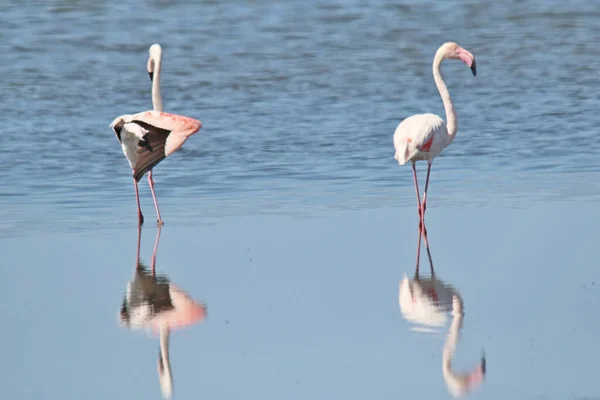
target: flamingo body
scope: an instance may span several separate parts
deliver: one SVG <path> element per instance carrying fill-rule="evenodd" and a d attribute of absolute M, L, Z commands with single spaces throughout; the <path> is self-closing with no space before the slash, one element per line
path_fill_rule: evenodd
<path fill-rule="evenodd" d="M 180 148 L 188 137 L 199 131 L 202 125 L 199 120 L 174 114 L 151 110 L 131 115 L 123 115 L 116 118 L 110 125 L 121 144 L 123 152 L 132 168 L 134 179 L 138 182 L 144 174 L 165 158 Z"/>
<path fill-rule="evenodd" d="M 186 327 L 201 321 L 206 317 L 206 305 L 196 302 L 185 292 L 169 282 L 165 277 L 155 277 L 147 273 L 144 268 L 138 268 L 134 280 L 128 284 L 126 295 L 122 303 L 120 314 L 120 321 L 122 325 L 132 329 L 146 329 L 158 333 L 161 329 L 166 327 L 170 329 Z"/>
<path fill-rule="evenodd" d="M 399 287 L 399 303 L 402 316 L 407 320 L 418 325 L 416 329 L 423 330 L 429 328 L 440 328 L 446 324 L 447 320 L 447 311 L 451 309 L 453 295 L 457 293 L 454 288 L 433 277 L 429 279 L 422 278 L 411 280 L 405 275 L 402 280 Z"/>
<path fill-rule="evenodd" d="M 404 165 L 407 161 L 432 160 L 439 155 L 444 148 L 449 144 L 447 127 L 442 118 L 434 114 L 428 113 L 426 114 L 417 114 L 405 119 L 398 125 L 393 138 L 395 150 L 395 158 L 399 165 Z"/>

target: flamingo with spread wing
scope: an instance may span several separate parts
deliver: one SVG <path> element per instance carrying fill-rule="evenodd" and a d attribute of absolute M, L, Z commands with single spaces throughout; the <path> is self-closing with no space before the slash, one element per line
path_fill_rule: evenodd
<path fill-rule="evenodd" d="M 157 214 L 157 222 L 159 226 L 164 224 L 161 217 L 154 189 L 154 183 L 152 175 L 152 168 L 180 148 L 189 137 L 200 130 L 202 124 L 199 120 L 179 115 L 163 112 L 162 99 L 160 91 L 160 72 L 162 56 L 162 48 L 156 44 L 149 49 L 148 71 L 152 82 L 152 97 L 154 110 L 146 111 L 131 115 L 122 115 L 118 117 L 110 124 L 133 171 L 134 186 L 136 195 L 139 225 L 143 224 L 144 220 L 140 205 L 138 183 L 144 174 L 148 171 L 148 178 Z"/>

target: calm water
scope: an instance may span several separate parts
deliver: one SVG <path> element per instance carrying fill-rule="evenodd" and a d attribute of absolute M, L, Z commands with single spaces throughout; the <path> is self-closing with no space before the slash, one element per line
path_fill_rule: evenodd
<path fill-rule="evenodd" d="M 0 182 L 0 247 L 5 284 L 0 294 L 5 352 L 0 368 L 0 398 L 160 398 L 156 368 L 158 338 L 118 328 L 118 308 L 135 266 L 136 232 L 135 201 L 129 167 L 108 124 L 118 115 L 151 109 L 150 84 L 145 67 L 150 43 L 163 44 L 162 90 L 166 110 L 200 119 L 204 126 L 179 152 L 156 167 L 155 181 L 164 221 L 157 266 L 169 279 L 209 306 L 207 321 L 171 335 L 176 398 L 450 398 L 442 373 L 442 352 L 453 316 L 434 334 L 416 331 L 399 310 L 398 289 L 403 276 L 414 277 L 417 218 L 410 167 L 398 168 L 393 158 L 392 133 L 401 119 L 418 112 L 444 113 L 431 74 L 431 60 L 440 43 L 453 39 L 477 56 L 477 78 L 460 62 L 445 62 L 443 72 L 457 109 L 460 127 L 456 141 L 434 163 L 427 215 L 434 266 L 438 277 L 458 292 L 466 312 L 453 365 L 459 372 L 474 368 L 484 347 L 489 375 L 472 398 L 566 399 L 600 396 L 595 363 L 600 354 L 595 340 L 600 333 L 596 247 L 600 209 L 599 63 L 600 11 L 592 2 L 529 1 L 348 2 L 136 1 L 120 5 L 90 1 L 13 2 L 0 5 L 1 101 L 4 120 Z M 152 201 L 144 179 L 141 192 L 147 223 L 143 233 L 142 260 L 149 263 L 155 234 Z M 423 251 L 421 270 L 428 275 L 428 260 Z"/>

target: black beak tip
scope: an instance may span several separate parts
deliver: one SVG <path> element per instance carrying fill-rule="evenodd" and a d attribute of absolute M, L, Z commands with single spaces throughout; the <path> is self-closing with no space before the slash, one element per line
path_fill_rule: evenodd
<path fill-rule="evenodd" d="M 472 72 L 475 77 L 477 73 L 477 71 L 476 64 L 477 63 L 473 62 L 470 69 L 471 69 Z"/>
<path fill-rule="evenodd" d="M 154 73 L 153 72 L 149 72 L 149 76 L 151 81 L 153 81 L 153 77 Z"/>

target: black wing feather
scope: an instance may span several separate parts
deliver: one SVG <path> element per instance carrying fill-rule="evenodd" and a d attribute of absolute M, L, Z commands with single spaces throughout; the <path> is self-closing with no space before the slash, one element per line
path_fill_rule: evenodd
<path fill-rule="evenodd" d="M 136 164 L 134 168 L 134 180 L 139 181 L 144 174 L 155 166 L 166 157 L 165 152 L 165 143 L 171 131 L 163 129 L 139 120 L 132 121 L 148 131 L 148 133 L 140 141 L 138 145 Z"/>

